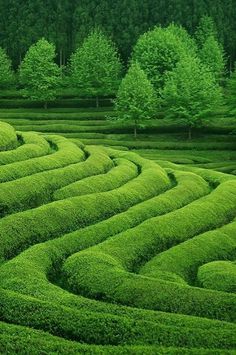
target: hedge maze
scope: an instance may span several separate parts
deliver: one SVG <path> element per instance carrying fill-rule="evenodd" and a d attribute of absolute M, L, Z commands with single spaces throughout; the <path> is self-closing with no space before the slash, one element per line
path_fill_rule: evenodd
<path fill-rule="evenodd" d="M 161 159 L 160 152 L 156 154 L 140 151 L 143 156 L 130 151 L 95 145 L 86 145 L 77 138 L 69 139 L 47 131 L 47 124 L 39 135 L 30 131 L 20 133 L 7 123 L 0 123 L 0 324 L 0 352 L 6 354 L 24 353 L 37 354 L 49 353 L 86 354 L 233 354 L 236 346 L 236 182 L 234 162 L 226 162 L 224 166 L 201 153 L 190 153 L 182 156 L 182 164 L 175 164 L 174 156 Z"/>

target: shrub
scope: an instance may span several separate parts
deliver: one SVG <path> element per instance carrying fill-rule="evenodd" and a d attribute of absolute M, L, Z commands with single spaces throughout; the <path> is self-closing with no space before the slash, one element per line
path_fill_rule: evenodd
<path fill-rule="evenodd" d="M 205 288 L 221 291 L 235 293 L 236 291 L 236 263 L 228 261 L 213 261 L 213 262 L 202 265 L 199 269 L 197 277 L 200 285 Z"/>
<path fill-rule="evenodd" d="M 0 153 L 0 165 L 4 165 L 25 160 L 31 159 L 37 157 L 38 157 L 49 154 L 51 149 L 49 143 L 42 137 L 36 134 L 32 133 L 21 133 L 23 134 L 18 134 L 18 142 L 19 142 L 23 143 L 14 150 L 1 152 Z"/>
<path fill-rule="evenodd" d="M 18 144 L 17 139 L 16 133 L 13 127 L 4 122 L 0 122 L 0 151 L 5 150 L 7 150 L 16 148 L 17 144 Z"/>
<path fill-rule="evenodd" d="M 156 254 L 199 233 L 226 223 L 233 218 L 236 210 L 236 201 L 235 197 L 236 185 L 233 180 L 222 184 L 211 194 L 169 214 L 149 220 L 136 227 L 110 239 L 99 245 L 69 257 L 64 265 L 64 269 L 71 289 L 75 292 L 83 293 L 89 296 L 98 297 L 133 306 L 165 311 L 172 311 L 201 316 L 205 316 L 227 320 L 234 320 L 236 315 L 230 312 L 232 305 L 236 305 L 236 296 L 221 294 L 215 295 L 213 300 L 210 291 L 197 289 L 171 282 L 153 279 L 153 272 L 148 279 L 148 263 L 145 267 L 145 275 L 136 275 L 129 273 L 142 265 Z M 221 310 L 217 306 L 219 301 L 221 305 Z M 173 293 L 177 295 L 173 300 Z M 99 279 L 95 276 L 99 274 Z M 190 300 L 194 300 L 194 305 Z"/>

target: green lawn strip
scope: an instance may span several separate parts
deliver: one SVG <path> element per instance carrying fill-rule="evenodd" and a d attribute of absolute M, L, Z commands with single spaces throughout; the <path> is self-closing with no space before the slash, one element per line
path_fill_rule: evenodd
<path fill-rule="evenodd" d="M 164 141 L 158 142 L 138 141 L 132 140 L 134 141 L 122 141 L 118 140 L 100 139 L 81 139 L 82 142 L 87 145 L 100 145 L 111 146 L 115 145 L 116 146 L 121 144 L 126 147 L 130 149 L 160 149 L 171 150 L 175 149 L 180 150 L 193 150 L 197 151 L 208 150 L 236 150 L 236 146 L 235 142 L 211 142 L 207 143 L 203 142 L 198 142 L 196 143 L 187 141 L 181 142 Z M 61 134 L 66 137 L 73 138 L 78 138 L 76 134 Z M 75 144 L 77 140 L 75 139 Z"/>

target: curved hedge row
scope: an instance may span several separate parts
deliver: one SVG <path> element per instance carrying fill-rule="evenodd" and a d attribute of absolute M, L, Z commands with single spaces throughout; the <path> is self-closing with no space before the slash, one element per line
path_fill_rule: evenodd
<path fill-rule="evenodd" d="M 166 275 L 176 277 L 176 282 L 179 276 L 181 282 L 185 281 L 191 284 L 196 284 L 196 278 L 199 267 L 211 261 L 220 260 L 235 259 L 236 257 L 235 243 L 236 229 L 236 223 L 232 221 L 232 223 L 215 230 L 198 235 L 191 239 L 181 243 L 159 254 L 148 263 L 148 273 L 150 276 L 159 272 L 160 273 L 159 277 Z M 145 274 L 145 265 L 143 271 Z"/>
<path fill-rule="evenodd" d="M 236 262 L 224 261 L 215 261 L 201 266 L 198 271 L 197 278 L 201 286 L 205 288 L 232 293 L 236 293 Z"/>
<path fill-rule="evenodd" d="M 236 297 L 219 295 L 219 299 L 209 305 L 207 295 L 202 290 L 190 289 L 177 285 L 169 286 L 160 280 L 160 273 L 156 276 L 154 268 L 147 263 L 144 268 L 140 270 L 140 276 L 125 272 L 135 270 L 154 255 L 205 230 L 214 228 L 230 221 L 236 213 L 236 183 L 232 181 L 221 185 L 209 195 L 165 216 L 151 219 L 137 227 L 127 231 L 85 251 L 73 255 L 66 261 L 63 269 L 71 289 L 75 292 L 83 294 L 129 305 L 166 311 L 173 311 L 173 308 L 184 314 L 193 314 L 200 316 L 218 317 L 227 320 L 236 318 L 229 311 L 230 302 L 236 305 Z M 179 305 L 171 296 L 172 287 L 181 300 Z M 158 292 L 158 288 L 163 284 L 162 290 L 165 297 Z M 220 299 L 221 305 L 221 311 L 215 306 Z M 194 300 L 195 308 L 192 307 L 191 300 Z M 182 304 L 182 300 L 185 296 L 186 303 Z M 149 275 L 152 279 L 144 278 Z M 142 298 L 139 296 L 142 289 Z M 156 277 L 158 281 L 151 280 Z M 96 274 L 100 276 L 98 281 Z M 150 293 L 150 287 L 154 291 Z"/>
<path fill-rule="evenodd" d="M 84 154 L 79 147 L 62 137 L 54 136 L 44 136 L 50 143 L 55 151 L 51 154 L 46 156 L 34 158 L 29 160 L 21 161 L 2 166 L 0 166 L 0 182 L 6 182 L 41 172 L 46 173 L 46 170 L 51 170 L 61 168 L 66 166 L 70 164 L 74 164 L 84 159 Z"/>
<path fill-rule="evenodd" d="M 109 354 L 206 353 L 232 353 L 236 346 L 236 297 L 233 293 L 204 288 L 197 276 L 211 261 L 226 260 L 235 260 L 235 221 L 231 222 L 236 213 L 236 184 L 234 176 L 194 167 L 177 165 L 162 161 L 159 165 L 130 152 L 98 147 L 85 147 L 78 140 L 75 144 L 57 136 L 38 136 L 32 133 L 18 133 L 18 149 L 0 153 L 3 158 L 0 174 L 7 179 L 0 184 L 0 205 L 1 209 L 0 234 L 0 352 L 9 353 L 24 352 Z M 30 122 L 21 122 L 28 126 Z"/>
<path fill-rule="evenodd" d="M 86 161 L 81 161 L 84 157 L 84 153 L 77 148 L 75 151 L 76 163 L 67 165 L 66 163 L 67 159 L 66 155 L 69 151 L 63 151 L 63 155 L 59 159 L 55 161 L 57 165 L 61 165 L 61 167 L 27 176 L 23 178 L 1 184 L 0 195 L 0 215 L 4 216 L 11 213 L 24 210 L 30 208 L 36 207 L 49 202 L 52 200 L 52 195 L 54 191 L 61 188 L 66 185 L 85 177 L 105 172 L 112 167 L 112 162 L 110 158 L 101 151 L 97 150 L 95 153 L 90 147 L 91 154 Z M 49 161 L 47 159 L 46 164 L 50 167 Z M 42 169 L 39 165 L 37 169 Z M 41 163 L 44 165 L 45 161 Z M 32 168 L 30 165 L 29 170 Z M 73 155 L 71 157 L 73 160 Z"/>
<path fill-rule="evenodd" d="M 16 133 L 14 128 L 8 124 L 3 122 L 0 122 L 0 151 L 3 151 L 12 149 L 16 148 L 18 144 L 17 137 Z"/>
<path fill-rule="evenodd" d="M 111 315 L 104 313 L 77 310 L 59 306 L 55 304 L 38 300 L 32 297 L 28 297 L 4 290 L 0 290 L 1 302 L 2 308 L 0 311 L 1 319 L 10 323 L 18 320 L 22 325 L 31 327 L 35 329 L 42 328 L 54 335 L 59 335 L 63 334 L 65 338 L 90 344 L 111 345 L 133 345 L 137 344 L 142 345 L 149 344 L 158 345 L 162 344 L 180 347 L 216 347 L 233 349 L 235 345 L 235 337 L 232 331 L 217 329 L 203 330 L 196 328 L 196 335 L 191 328 L 170 327 L 163 324 L 123 317 L 119 315 Z M 45 309 L 45 305 L 47 305 L 48 318 L 41 317 Z"/>
<path fill-rule="evenodd" d="M 51 150 L 50 146 L 46 139 L 43 138 L 43 137 L 31 132 L 32 133 L 24 133 L 18 134 L 18 140 L 22 142 L 22 145 L 13 150 L 8 151 L 0 152 L 0 165 L 4 165 L 16 162 L 22 161 L 49 154 Z"/>
<path fill-rule="evenodd" d="M 68 185 L 54 193 L 54 199 L 69 198 L 75 196 L 77 196 L 99 192 L 112 190 L 118 188 L 129 181 L 137 176 L 138 172 L 138 167 L 133 163 L 124 159 L 120 158 L 114 160 L 115 167 L 113 168 L 105 174 L 102 174 L 86 178 L 81 181 L 78 181 L 69 185 Z"/>
<path fill-rule="evenodd" d="M 199 355 L 210 354 L 209 350 L 201 348 L 181 348 L 146 345 L 120 346 L 90 345 L 82 344 L 65 340 L 59 337 L 53 336 L 45 332 L 30 329 L 26 327 L 12 325 L 1 322 L 0 325 L 0 347 L 5 354 L 25 353 L 27 348 L 28 353 L 35 354 L 42 353 L 49 354 L 87 354 L 94 355 L 98 354 L 123 355 L 131 354 L 136 355 L 177 354 L 194 354 Z M 211 350 L 217 355 L 222 354 L 222 350 L 218 349 Z M 233 351 L 224 349 L 224 354 L 233 354 Z"/>
<path fill-rule="evenodd" d="M 0 237 L 3 241 L 0 247 L 0 257 L 6 257 L 7 259 L 24 248 L 33 243 L 46 240 L 54 236 L 63 234 L 67 231 L 74 230 L 103 219 L 125 210 L 135 204 L 164 191 L 170 187 L 170 183 L 167 176 L 161 168 L 151 162 L 143 163 L 141 175 L 119 188 L 112 191 L 105 192 L 84 196 L 73 197 L 69 199 L 56 201 L 34 209 L 8 216 L 0 220 Z M 78 179 L 93 175 L 100 172 L 106 166 L 98 157 L 98 153 L 94 153 L 86 162 L 69 166 L 68 168 L 60 169 L 50 172 L 45 172 L 42 180 L 37 180 L 37 175 L 30 177 L 31 185 L 28 180 L 24 186 L 24 190 L 16 189 L 16 184 L 12 192 L 13 203 L 9 198 L 9 187 L 5 192 L 5 197 L 2 190 L 2 206 L 4 212 L 14 209 L 24 206 L 29 202 L 26 197 L 31 194 L 34 204 L 42 201 L 46 202 L 53 190 Z M 110 164 L 108 156 L 102 153 L 104 157 L 105 161 Z M 28 194 L 23 194 L 26 188 Z M 7 195 L 9 203 L 7 205 Z M 17 180 L 13 183 L 17 184 Z"/>

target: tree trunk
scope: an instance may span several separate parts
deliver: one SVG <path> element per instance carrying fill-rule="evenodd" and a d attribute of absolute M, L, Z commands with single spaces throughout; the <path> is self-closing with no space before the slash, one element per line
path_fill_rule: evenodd
<path fill-rule="evenodd" d="M 96 96 L 96 108 L 100 107 L 99 106 L 99 98 L 100 97 Z"/>
<path fill-rule="evenodd" d="M 48 102 L 45 102 L 44 105 L 44 109 L 47 109 L 48 107 Z"/>
<path fill-rule="evenodd" d="M 137 138 L 137 122 L 135 119 L 134 130 L 134 137 L 136 141 Z"/>
<path fill-rule="evenodd" d="M 188 139 L 191 140 L 192 138 L 192 127 L 189 127 L 188 134 Z"/>

